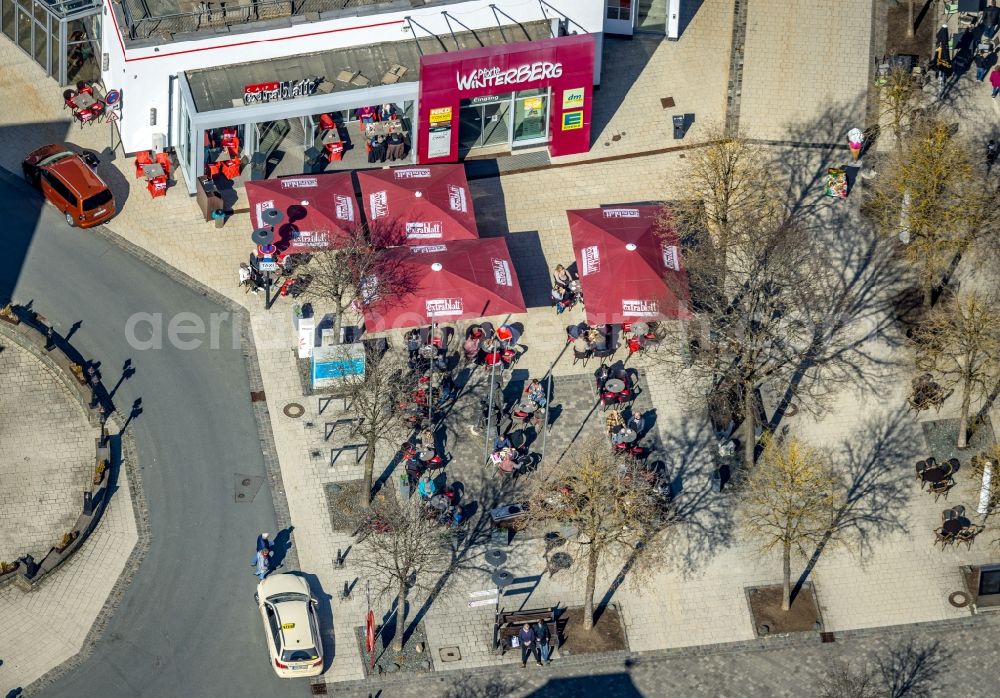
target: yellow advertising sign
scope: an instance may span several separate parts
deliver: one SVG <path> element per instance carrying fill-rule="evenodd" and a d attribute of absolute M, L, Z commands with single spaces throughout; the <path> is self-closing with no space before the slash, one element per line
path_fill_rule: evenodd
<path fill-rule="evenodd" d="M 576 110 L 578 111 L 564 112 L 562 115 L 562 123 L 561 130 L 564 131 L 582 129 L 584 125 L 583 114 L 583 110 Z"/>
<path fill-rule="evenodd" d="M 431 108 L 429 114 L 429 121 L 432 126 L 440 124 L 450 124 L 452 121 L 452 107 L 442 107 L 440 108 Z"/>
<path fill-rule="evenodd" d="M 542 97 L 537 97 L 526 98 L 524 101 L 524 107 L 526 111 L 541 111 L 543 107 L 543 102 Z"/>
<path fill-rule="evenodd" d="M 585 101 L 585 88 L 576 88 L 572 89 L 564 90 L 563 95 L 563 110 L 576 109 L 583 108 Z"/>

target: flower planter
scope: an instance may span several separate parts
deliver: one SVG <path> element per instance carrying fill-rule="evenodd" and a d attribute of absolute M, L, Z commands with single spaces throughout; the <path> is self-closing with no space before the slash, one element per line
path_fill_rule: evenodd
<path fill-rule="evenodd" d="M 20 319 L 13 311 L 10 305 L 0 308 L 0 320 L 4 321 L 12 325 L 17 325 L 20 323 Z"/>
<path fill-rule="evenodd" d="M 93 484 L 96 486 L 100 485 L 104 478 L 107 467 L 105 460 L 101 460 L 96 464 L 93 480 Z"/>

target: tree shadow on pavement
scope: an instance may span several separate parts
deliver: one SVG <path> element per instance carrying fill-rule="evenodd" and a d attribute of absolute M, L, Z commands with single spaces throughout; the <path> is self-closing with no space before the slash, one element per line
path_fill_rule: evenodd
<path fill-rule="evenodd" d="M 334 624 L 335 620 L 333 615 L 331 603 L 332 596 L 325 592 L 319 579 L 314 573 L 294 572 L 294 574 L 305 579 L 316 602 L 316 613 L 323 646 L 324 672 L 332 665 L 336 651 Z"/>
<path fill-rule="evenodd" d="M 527 693 L 524 698 L 576 698 L 580 696 L 613 696 L 617 698 L 643 698 L 644 694 L 636 687 L 631 676 L 627 673 L 618 673 L 556 678 L 551 679 L 542 687 Z"/>
<path fill-rule="evenodd" d="M 891 649 L 887 656 L 876 658 L 877 670 L 883 680 L 891 698 L 929 698 L 939 694 L 939 676 L 947 669 L 953 654 L 941 645 L 939 640 L 924 642 L 910 639 Z"/>

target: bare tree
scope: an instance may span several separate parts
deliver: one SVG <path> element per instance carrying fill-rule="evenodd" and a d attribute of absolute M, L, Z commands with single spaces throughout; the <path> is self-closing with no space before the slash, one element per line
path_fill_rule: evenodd
<path fill-rule="evenodd" d="M 655 485 L 655 478 L 640 463 L 629 460 L 616 460 L 607 443 L 592 439 L 576 450 L 574 459 L 554 472 L 535 480 L 529 498 L 530 524 L 546 527 L 553 524 L 577 531 L 571 541 L 586 557 L 584 629 L 593 629 L 594 597 L 598 567 L 603 558 L 617 551 L 634 555 L 639 545 L 644 555 L 652 556 L 657 553 L 646 543 L 669 523 L 668 502 Z"/>
<path fill-rule="evenodd" d="M 911 71 L 898 66 L 893 66 L 888 75 L 879 77 L 877 84 L 879 91 L 879 99 L 881 116 L 887 120 L 894 136 L 897 150 L 902 146 L 904 131 L 910 127 L 921 100 L 922 92 Z"/>
<path fill-rule="evenodd" d="M 808 548 L 820 545 L 828 546 L 834 539 L 833 520 L 840 502 L 836 473 L 815 452 L 792 438 L 781 444 L 765 436 L 763 457 L 746 479 L 742 497 L 742 524 L 745 535 L 764 553 L 779 549 L 782 555 L 783 609 L 788 611 L 791 601 L 791 555 L 794 549 L 805 556 L 811 554 Z"/>
<path fill-rule="evenodd" d="M 1000 302 L 995 297 L 971 292 L 963 292 L 937 308 L 916 328 L 913 338 L 915 344 L 917 368 L 934 373 L 947 387 L 957 387 L 961 392 L 961 410 L 957 447 L 965 448 L 967 443 L 970 410 L 973 399 L 980 400 L 1000 376 Z"/>
<path fill-rule="evenodd" d="M 918 120 L 902 147 L 890 155 L 868 193 L 863 207 L 882 233 L 891 239 L 897 238 L 904 242 L 903 255 L 909 265 L 915 270 L 926 308 L 931 305 L 934 287 L 945 279 L 963 252 L 978 239 L 994 239 L 997 224 L 995 215 L 996 189 L 986 181 L 984 168 L 980 167 L 971 144 L 956 134 L 956 128 L 938 117 Z"/>
<path fill-rule="evenodd" d="M 839 661 L 832 663 L 826 674 L 821 680 L 822 687 L 819 693 L 819 698 L 880 698 L 884 694 L 875 683 L 875 670 L 866 662 L 862 662 L 858 667 L 851 663 Z"/>
<path fill-rule="evenodd" d="M 363 489 L 366 505 L 371 501 L 374 465 L 378 445 L 389 442 L 398 442 L 407 424 L 405 414 L 400 407 L 411 401 L 412 393 L 416 386 L 416 380 L 403 358 L 395 352 L 385 351 L 375 343 L 365 343 L 365 370 L 363 375 L 344 376 L 343 390 L 357 419 L 354 430 L 364 439 L 366 446 Z"/>
<path fill-rule="evenodd" d="M 353 306 L 359 315 L 364 308 L 410 292 L 416 282 L 399 262 L 399 257 L 387 252 L 383 243 L 394 235 L 393 231 L 399 223 L 389 222 L 374 230 L 360 224 L 338 240 L 334 248 L 315 253 L 307 266 L 312 279 L 306 289 L 310 297 L 332 303 L 335 311 L 334 336 L 339 340 L 344 313 Z"/>
<path fill-rule="evenodd" d="M 391 493 L 379 493 L 371 510 L 371 516 L 360 527 L 361 540 L 355 560 L 359 568 L 377 585 L 376 590 L 381 598 L 395 599 L 396 607 L 395 633 L 392 642 L 393 649 L 400 652 L 403 648 L 408 592 L 412 589 L 430 590 L 433 586 L 433 580 L 446 569 L 450 558 L 449 539 L 434 516 L 429 516 L 422 502 L 417 499 L 401 502 Z"/>

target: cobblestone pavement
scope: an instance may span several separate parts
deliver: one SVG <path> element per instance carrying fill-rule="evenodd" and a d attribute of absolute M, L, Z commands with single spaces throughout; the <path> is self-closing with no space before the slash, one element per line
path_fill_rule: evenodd
<path fill-rule="evenodd" d="M 610 698 L 668 698 L 672 696 L 807 698 L 818 697 L 839 665 L 847 664 L 856 672 L 869 672 L 878 695 L 913 698 L 954 695 L 982 698 L 995 695 L 1000 688 L 1000 678 L 989 668 L 998 658 L 995 640 L 1000 629 L 1000 619 L 993 616 L 922 626 L 904 626 L 838 635 L 833 643 L 821 644 L 814 635 L 665 652 L 556 660 L 546 668 L 480 670 L 475 672 L 440 672 L 432 677 L 408 677 L 404 680 L 360 682 L 327 686 L 328 695 L 364 698 L 421 698 L 432 695 L 448 698 L 571 698 L 600 695 Z"/>
<path fill-rule="evenodd" d="M 90 423 L 80 404 L 52 368 L 12 340 L 0 337 L 0 376 L 4 382 L 0 394 L 0 453 L 5 454 L 0 464 L 0 560 L 12 561 L 29 552 L 38 561 L 74 526 L 82 508 L 81 492 L 87 488 L 93 475 L 94 439 L 100 434 Z"/>

